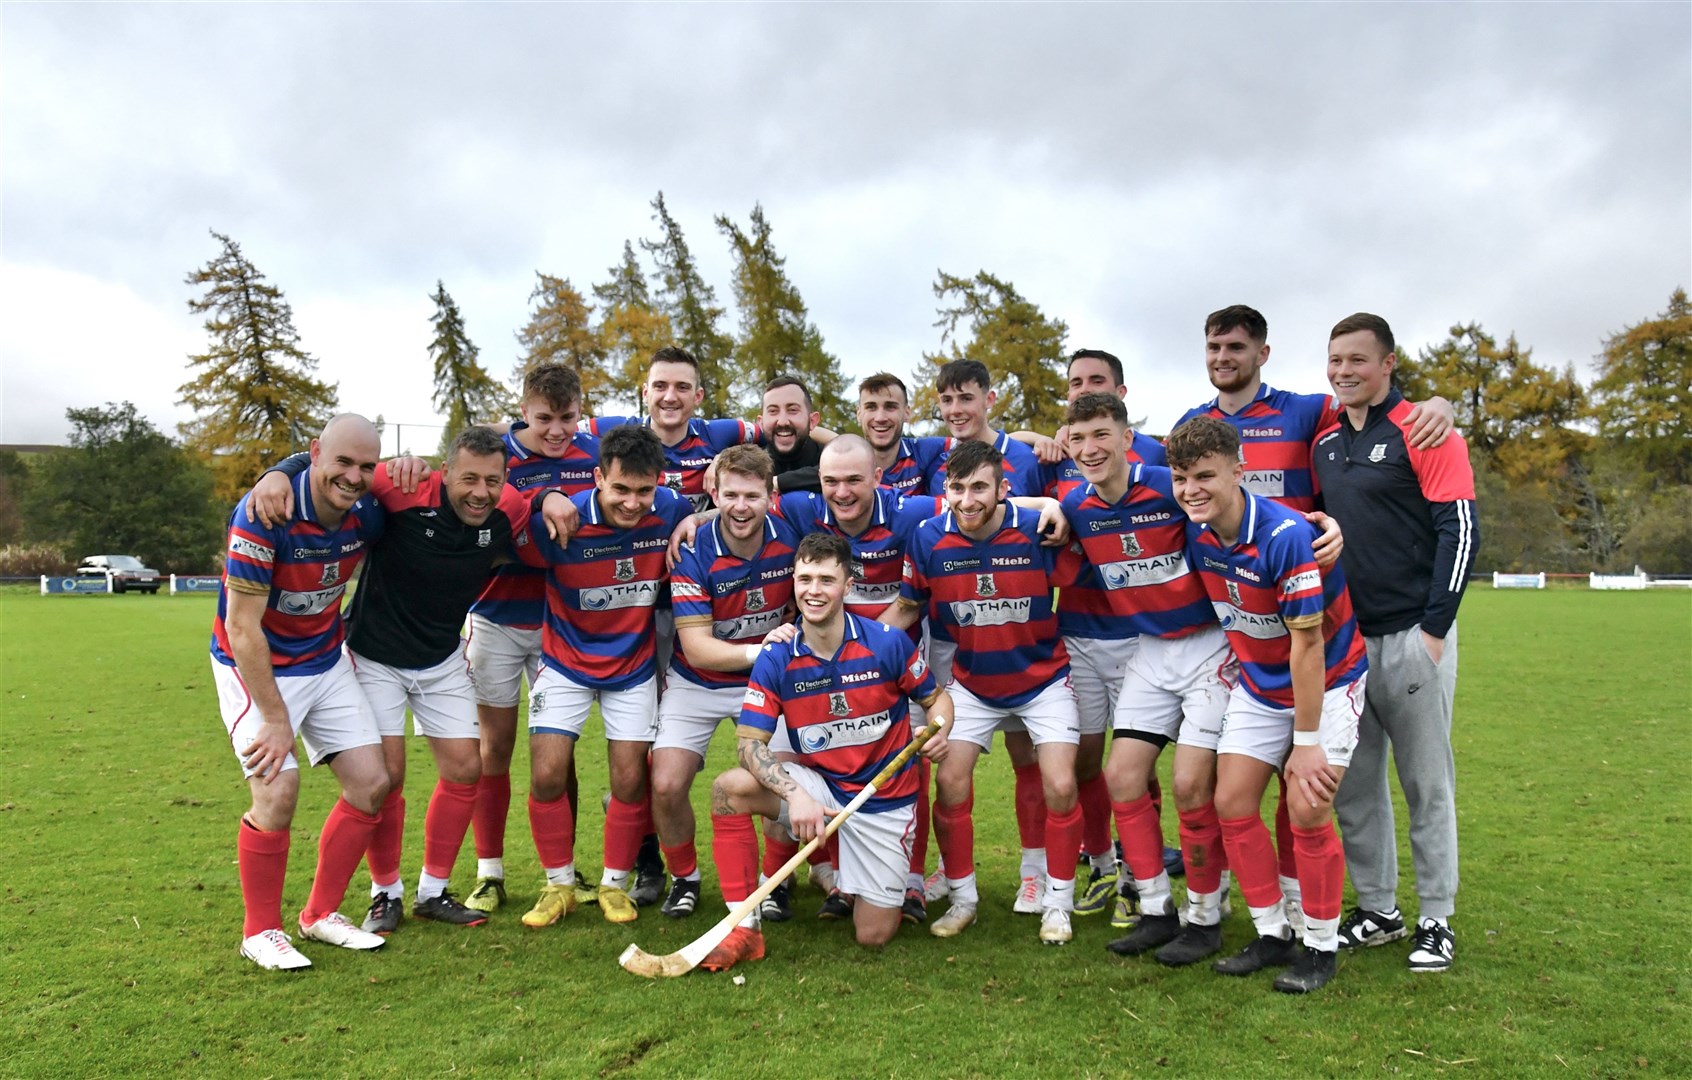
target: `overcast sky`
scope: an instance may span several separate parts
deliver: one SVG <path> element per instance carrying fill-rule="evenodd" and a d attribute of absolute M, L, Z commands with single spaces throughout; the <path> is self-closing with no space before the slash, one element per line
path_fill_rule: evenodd
<path fill-rule="evenodd" d="M 1337 5 L 4 5 L 0 21 L 0 443 L 63 442 L 66 408 L 129 398 L 167 431 L 186 415 L 175 401 L 188 355 L 206 344 L 183 276 L 217 254 L 209 229 L 229 234 L 291 301 L 303 343 L 349 408 L 399 424 L 431 424 L 428 293 L 443 279 L 491 371 L 509 376 L 535 270 L 571 278 L 584 292 L 619 259 L 623 240 L 656 236 L 648 204 L 660 188 L 730 316 L 729 252 L 710 219 L 763 204 L 791 276 L 848 376 L 912 371 L 922 350 L 936 348 L 934 273 L 994 272 L 1069 326 L 1069 347 L 1104 347 L 1125 358 L 1133 410 L 1156 432 L 1212 393 L 1201 369 L 1203 315 L 1229 303 L 1252 303 L 1269 317 L 1273 384 L 1322 390 L 1327 327 L 1359 308 L 1386 315 L 1412 353 L 1463 320 L 1517 336 L 1543 361 L 1589 363 L 1608 334 L 1661 310 L 1675 286 L 1692 285 L 1692 5 Z"/>

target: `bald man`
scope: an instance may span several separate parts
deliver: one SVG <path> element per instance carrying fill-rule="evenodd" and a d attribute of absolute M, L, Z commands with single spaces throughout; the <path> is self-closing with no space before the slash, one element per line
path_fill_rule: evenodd
<path fill-rule="evenodd" d="M 333 418 L 311 445 L 309 470 L 294 479 L 294 509 L 289 518 L 270 528 L 248 522 L 245 496 L 229 520 L 225 570 L 210 649 L 220 707 L 231 744 L 251 792 L 252 804 L 241 820 L 237 843 L 239 874 L 245 910 L 241 954 L 269 971 L 310 967 L 283 928 L 281 904 L 299 777 L 293 742 L 301 737 L 311 765 L 328 764 L 342 791 L 320 831 L 315 882 L 298 921 L 302 937 L 345 948 L 369 951 L 385 942 L 338 913 L 346 888 L 366 849 L 389 786 L 377 726 L 343 650 L 342 598 L 347 583 L 382 528 L 383 514 L 368 494 L 380 451 L 376 430 L 364 417 L 346 414 Z"/>

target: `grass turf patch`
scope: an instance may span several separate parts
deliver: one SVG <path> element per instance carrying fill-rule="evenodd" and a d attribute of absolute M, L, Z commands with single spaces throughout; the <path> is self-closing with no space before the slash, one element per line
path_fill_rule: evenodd
<path fill-rule="evenodd" d="M 943 942 L 909 928 L 879 954 L 856 948 L 847 925 L 814 920 L 819 893 L 798 889 L 794 923 L 767 928 L 770 954 L 739 987 L 720 975 L 648 983 L 620 971 L 615 958 L 630 939 L 659 954 L 691 942 L 722 909 L 707 856 L 701 913 L 675 923 L 648 909 L 632 927 L 611 927 L 590 906 L 549 931 L 526 931 L 517 922 L 541 881 L 523 812 L 528 757 L 519 749 L 506 856 L 512 905 L 473 931 L 408 920 L 381 953 L 366 955 L 305 943 L 315 968 L 295 975 L 262 972 L 236 955 L 241 917 L 233 838 L 247 799 L 217 714 L 206 651 L 211 597 L 49 597 L 0 590 L 0 830 L 9 871 L 0 910 L 0 1075 L 115 1075 L 172 1071 L 201 1075 L 768 1075 L 1003 1076 L 1449 1074 L 1602 1076 L 1692 1072 L 1692 1014 L 1682 911 L 1692 804 L 1684 771 L 1692 746 L 1692 598 L 1682 593 L 1498 592 L 1478 588 L 1465 602 L 1456 732 L 1463 873 L 1455 968 L 1445 975 L 1410 975 L 1403 944 L 1342 956 L 1338 979 L 1310 999 L 1272 994 L 1266 977 L 1238 980 L 1108 955 L 1106 916 L 1076 917 L 1076 942 L 1059 950 L 1037 944 L 1037 919 L 1010 914 L 1018 864 L 1009 768 L 1001 750 L 981 763 L 976 808 L 983 917 L 961 938 Z M 310 885 L 317 831 L 336 791 L 327 769 L 304 776 L 284 910 L 295 914 Z M 582 738 L 579 863 L 599 866 L 604 741 Z M 433 767 L 423 745 L 412 748 L 404 876 L 414 889 Z M 732 733 L 724 725 L 696 791 L 702 855 L 708 847 L 705 779 L 732 763 Z M 1410 855 L 1400 803 L 1401 906 L 1414 915 Z M 1225 926 L 1225 949 L 1240 948 L 1253 933 L 1242 909 Z M 368 880 L 361 870 L 342 911 L 360 917 Z M 467 840 L 455 884 L 462 895 L 473 881 L 473 853 Z"/>

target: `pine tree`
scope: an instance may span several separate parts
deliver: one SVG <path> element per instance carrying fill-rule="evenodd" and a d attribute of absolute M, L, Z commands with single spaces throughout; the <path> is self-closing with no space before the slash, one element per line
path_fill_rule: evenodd
<path fill-rule="evenodd" d="M 211 232 L 222 248 L 217 257 L 186 276 L 186 284 L 206 287 L 205 295 L 188 301 L 190 312 L 207 315 L 204 325 L 212 340 L 207 352 L 189 356 L 189 368 L 199 372 L 179 389 L 179 402 L 194 410 L 196 418 L 179 426 L 187 445 L 212 459 L 218 497 L 233 503 L 268 464 L 292 452 L 306 448 L 337 408 L 336 387 L 311 377 L 318 362 L 299 347 L 299 336 L 292 323 L 292 312 L 280 289 L 269 283 L 228 236 Z"/>
<path fill-rule="evenodd" d="M 592 324 L 593 308 L 567 278 L 556 277 L 536 271 L 537 282 L 529 295 L 533 307 L 528 322 L 515 336 L 525 352 L 514 373 L 514 379 L 520 385 L 522 376 L 529 368 L 542 363 L 561 363 L 576 369 L 583 388 L 582 412 L 588 415 L 612 388 L 612 379 L 607 367 L 604 347 Z"/>
<path fill-rule="evenodd" d="M 457 434 L 465 427 L 502 418 L 508 413 L 510 402 L 506 389 L 479 364 L 479 349 L 468 338 L 461 312 L 439 279 L 436 291 L 429 297 L 436 303 L 436 312 L 430 317 L 436 332 L 428 350 L 433 366 L 434 389 L 433 406 L 446 420 L 439 451 L 443 456 Z"/>
<path fill-rule="evenodd" d="M 610 280 L 592 287 L 603 314 L 597 331 L 609 378 L 609 398 L 633 402 L 636 414 L 644 414 L 643 387 L 648 363 L 654 352 L 674 340 L 669 316 L 655 310 L 645 277 L 630 243 L 625 240 L 622 262 L 610 269 Z"/>
<path fill-rule="evenodd" d="M 652 255 L 658 267 L 656 278 L 660 284 L 655 308 L 667 315 L 675 334 L 675 343 L 691 352 L 699 363 L 701 381 L 705 394 L 700 414 L 708 418 L 734 416 L 740 411 L 732 393 L 729 377 L 733 363 L 733 341 L 717 327 L 725 311 L 717 304 L 715 292 L 702 278 L 678 223 L 669 213 L 661 190 L 651 204 L 662 234 L 658 241 L 641 241 L 642 248 Z"/>
<path fill-rule="evenodd" d="M 771 228 L 760 205 L 755 204 L 750 216 L 750 232 L 744 231 L 725 215 L 716 215 L 715 224 L 729 241 L 735 258 L 733 288 L 740 319 L 740 333 L 736 343 L 733 388 L 736 397 L 757 411 L 765 383 L 784 374 L 802 379 L 809 391 L 813 408 L 821 412 L 823 425 L 844 431 L 854 418 L 845 401 L 845 381 L 836 358 L 826 351 L 819 329 L 807 319 L 807 310 L 796 288 L 786 274 L 784 258 L 777 254 L 771 239 Z"/>
<path fill-rule="evenodd" d="M 1066 323 L 1046 316 L 1009 283 L 983 271 L 968 279 L 939 271 L 933 290 L 941 304 L 935 325 L 942 330 L 942 352 L 924 354 L 924 364 L 913 376 L 914 393 L 913 412 L 920 419 L 934 416 L 938 405 L 933 383 L 940 367 L 951 360 L 968 358 L 985 363 L 992 376 L 997 400 L 989 416 L 993 426 L 1009 431 L 1025 429 L 1049 433 L 1061 426 L 1067 406 Z M 967 340 L 960 338 L 960 323 L 970 333 Z"/>
<path fill-rule="evenodd" d="M 1616 333 L 1606 341 L 1592 388 L 1591 413 L 1601 436 L 1628 447 L 1649 472 L 1669 484 L 1692 484 L 1692 306 L 1684 289 L 1676 288 L 1664 313 Z"/>

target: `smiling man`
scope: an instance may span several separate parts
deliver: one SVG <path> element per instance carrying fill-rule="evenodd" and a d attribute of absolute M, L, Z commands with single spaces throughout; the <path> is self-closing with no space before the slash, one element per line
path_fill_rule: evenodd
<path fill-rule="evenodd" d="M 781 493 L 819 490 L 817 467 L 823 446 L 812 437 L 812 431 L 817 428 L 820 414 L 814 407 L 807 388 L 798 378 L 781 376 L 769 381 L 763 392 L 760 422 L 775 472 L 774 479 L 775 489 Z"/>
<path fill-rule="evenodd" d="M 915 437 L 906 435 L 905 430 L 911 416 L 908 391 L 901 378 L 885 372 L 870 376 L 860 383 L 856 417 L 861 433 L 873 451 L 873 466 L 880 471 L 880 483 L 900 496 L 928 492 L 933 478 L 944 466 L 945 456 L 952 447 L 952 439 L 943 436 Z"/>

